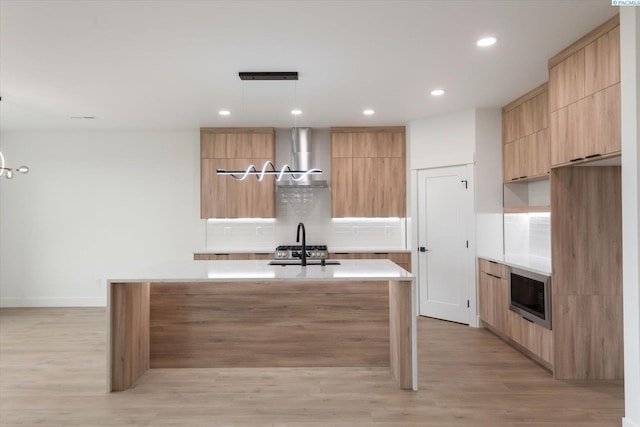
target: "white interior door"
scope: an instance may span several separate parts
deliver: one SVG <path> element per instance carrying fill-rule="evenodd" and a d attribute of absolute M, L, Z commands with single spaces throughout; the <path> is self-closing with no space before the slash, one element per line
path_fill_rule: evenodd
<path fill-rule="evenodd" d="M 462 323 L 469 324 L 469 304 L 473 267 L 473 257 L 468 255 L 473 251 L 469 247 L 469 228 L 468 220 L 473 216 L 473 190 L 468 178 L 466 165 L 453 167 L 426 169 L 418 172 L 418 224 L 419 250 L 418 254 L 419 276 L 419 311 L 421 315 Z"/>

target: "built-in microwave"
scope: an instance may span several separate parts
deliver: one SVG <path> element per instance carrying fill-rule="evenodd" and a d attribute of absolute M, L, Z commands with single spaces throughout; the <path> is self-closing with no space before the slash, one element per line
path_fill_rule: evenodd
<path fill-rule="evenodd" d="M 552 329 L 551 316 L 551 278 L 548 276 L 513 267 L 510 269 L 509 282 L 509 309 L 519 314 L 524 318 L 532 322 L 539 324 L 548 329 Z"/>

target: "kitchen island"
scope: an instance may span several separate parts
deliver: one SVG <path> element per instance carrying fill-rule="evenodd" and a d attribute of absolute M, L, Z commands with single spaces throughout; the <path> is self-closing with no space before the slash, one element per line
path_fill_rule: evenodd
<path fill-rule="evenodd" d="M 204 261 L 158 266 L 150 273 L 142 273 L 133 278 L 108 280 L 108 311 L 107 391 L 127 390 L 150 368 L 303 367 L 389 367 L 391 375 L 400 389 L 417 390 L 416 296 L 415 277 L 389 260 L 339 260 L 340 265 L 274 266 L 263 260 L 245 261 Z"/>

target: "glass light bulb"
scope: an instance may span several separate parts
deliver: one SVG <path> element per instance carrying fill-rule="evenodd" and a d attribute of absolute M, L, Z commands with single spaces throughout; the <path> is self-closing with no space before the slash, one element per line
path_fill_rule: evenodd
<path fill-rule="evenodd" d="M 26 166 L 21 166 L 16 169 L 19 173 L 25 174 L 29 172 L 29 168 Z"/>

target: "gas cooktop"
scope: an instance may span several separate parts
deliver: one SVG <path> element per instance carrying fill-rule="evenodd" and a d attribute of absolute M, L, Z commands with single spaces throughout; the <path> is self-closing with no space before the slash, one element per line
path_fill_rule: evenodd
<path fill-rule="evenodd" d="M 301 258 L 302 252 L 302 245 L 281 245 L 276 248 L 274 255 L 274 259 L 296 259 Z M 306 258 L 317 259 L 324 259 L 328 258 L 328 250 L 326 245 L 306 245 Z"/>

